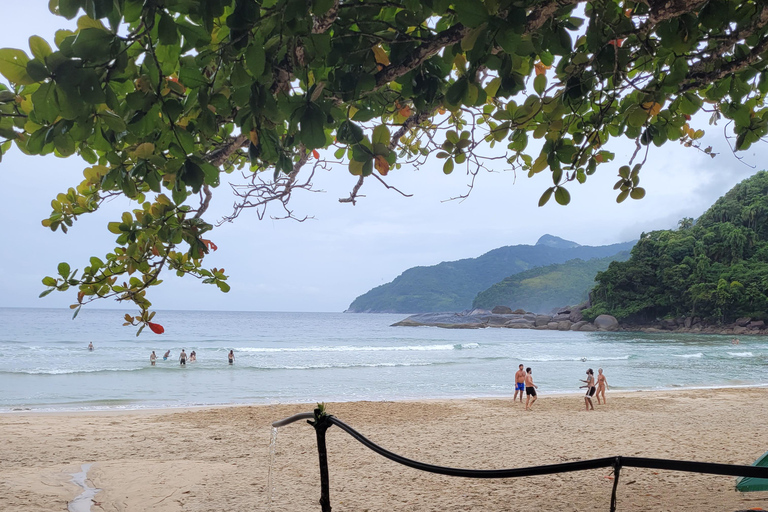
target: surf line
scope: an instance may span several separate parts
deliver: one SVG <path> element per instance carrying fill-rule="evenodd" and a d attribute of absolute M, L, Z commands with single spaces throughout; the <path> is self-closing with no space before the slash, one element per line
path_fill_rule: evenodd
<path fill-rule="evenodd" d="M 70 512 L 91 512 L 91 506 L 94 495 L 102 490 L 94 487 L 89 487 L 86 481 L 87 474 L 93 463 L 88 463 L 81 466 L 81 472 L 72 474 L 72 479 L 70 480 L 83 489 L 83 492 L 73 500 L 69 502 L 67 510 Z"/>

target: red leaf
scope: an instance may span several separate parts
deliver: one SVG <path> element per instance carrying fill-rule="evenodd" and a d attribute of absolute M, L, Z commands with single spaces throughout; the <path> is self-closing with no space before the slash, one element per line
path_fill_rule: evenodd
<path fill-rule="evenodd" d="M 320 156 L 318 151 L 313 149 L 312 152 L 312 154 L 314 158 L 319 160 Z"/>
<path fill-rule="evenodd" d="M 148 322 L 146 323 L 155 334 L 163 334 L 164 332 L 164 327 L 161 325 L 156 323 Z"/>

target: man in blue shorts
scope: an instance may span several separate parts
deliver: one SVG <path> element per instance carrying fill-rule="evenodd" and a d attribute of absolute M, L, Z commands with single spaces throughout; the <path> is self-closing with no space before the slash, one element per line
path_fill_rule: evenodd
<path fill-rule="evenodd" d="M 520 398 L 520 402 L 522 403 L 523 396 L 525 388 L 525 379 L 526 373 L 523 364 L 519 364 L 519 370 L 515 374 L 515 393 L 513 399 L 515 402 L 519 392 Z"/>

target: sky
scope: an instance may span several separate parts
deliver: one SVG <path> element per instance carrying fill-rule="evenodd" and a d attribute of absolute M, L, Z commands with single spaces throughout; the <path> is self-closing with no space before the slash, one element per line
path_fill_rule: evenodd
<path fill-rule="evenodd" d="M 226 268 L 232 288 L 227 295 L 192 278 L 166 274 L 164 283 L 149 292 L 154 309 L 341 312 L 360 294 L 390 281 L 410 267 L 479 256 L 500 246 L 535 243 L 542 234 L 551 234 L 585 245 L 603 245 L 637 239 L 643 231 L 674 228 L 681 217 L 699 217 L 717 198 L 761 168 L 768 152 L 761 143 L 736 157 L 731 153 L 722 126 L 708 126 L 707 117 L 695 117 L 691 125 L 707 130 L 702 145 L 711 145 L 718 156 L 714 159 L 694 149 L 671 142 L 660 148 L 652 147 L 639 184 L 648 192 L 644 200 L 616 204 L 614 188 L 618 167 L 628 162 L 635 148 L 632 141 L 618 141 L 605 148 L 616 153 L 615 162 L 600 166 L 584 185 L 570 184 L 571 204 L 563 208 L 552 201 L 541 209 L 537 205 L 541 193 L 552 184 L 548 171 L 528 179 L 527 174 L 508 171 L 481 172 L 469 197 L 462 201 L 446 201 L 465 192 L 470 178 L 458 168 L 449 177 L 442 174 L 442 161 L 432 158 L 424 166 L 391 171 L 386 181 L 414 197 L 403 197 L 370 178 L 365 182 L 357 205 L 339 203 L 337 199 L 348 196 L 357 179 L 341 167 L 317 173 L 312 183 L 319 193 L 298 191 L 291 202 L 296 215 L 312 217 L 304 221 L 259 219 L 253 211 L 244 211 L 237 220 L 214 230 L 209 238 L 220 248 L 205 260 L 206 267 Z M 81 217 L 67 235 L 42 227 L 40 222 L 50 214 L 50 200 L 82 181 L 82 171 L 88 164 L 78 158 L 28 157 L 14 148 L 0 163 L 0 307 L 66 307 L 75 300 L 74 292 L 54 293 L 40 300 L 43 276 L 56 274 L 56 265 L 63 260 L 81 269 L 92 255 L 102 257 L 114 247 L 114 236 L 106 230 L 106 224 L 137 205 L 126 200 L 114 200 L 93 214 Z M 50 14 L 46 0 L 7 3 L 0 18 L 0 46 L 27 50 L 30 35 L 40 35 L 52 44 L 55 30 L 72 27 L 74 23 Z M 232 212 L 233 196 L 224 179 L 205 218 L 212 223 Z M 89 308 L 119 308 L 129 312 L 136 308 L 109 300 L 89 304 Z M 243 181 L 234 174 L 229 180 Z"/>

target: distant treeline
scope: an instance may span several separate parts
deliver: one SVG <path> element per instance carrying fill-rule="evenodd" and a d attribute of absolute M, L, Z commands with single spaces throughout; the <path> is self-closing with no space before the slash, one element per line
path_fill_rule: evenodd
<path fill-rule="evenodd" d="M 603 313 L 611 314 L 622 321 L 643 323 L 657 318 L 691 316 L 718 322 L 730 322 L 740 317 L 766 319 L 768 308 L 768 172 L 761 171 L 736 186 L 722 197 L 697 220 L 681 219 L 678 229 L 644 233 L 633 249 L 629 261 L 611 263 L 608 269 L 596 275 L 597 284 L 592 293 L 592 308 L 583 311 L 585 318 L 592 319 Z"/>

